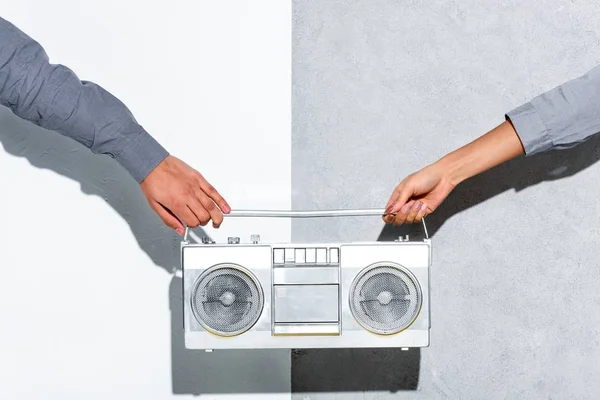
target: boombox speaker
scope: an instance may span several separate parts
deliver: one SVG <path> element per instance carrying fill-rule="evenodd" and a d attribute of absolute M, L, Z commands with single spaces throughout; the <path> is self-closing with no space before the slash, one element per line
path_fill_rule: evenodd
<path fill-rule="evenodd" d="M 183 300 L 185 343 L 187 348 L 208 350 L 219 349 L 285 348 L 289 349 L 326 348 L 429 347 L 430 319 L 429 289 L 431 258 L 431 243 L 423 219 L 424 239 L 412 240 L 407 236 L 391 242 L 307 243 L 260 243 L 259 235 L 252 235 L 248 243 L 231 236 L 226 243 L 220 244 L 206 238 L 191 243 L 187 229 L 181 246 L 181 262 L 183 277 Z M 383 216 L 384 210 L 364 210 L 296 211 L 233 211 L 225 217 L 263 217 L 315 218 L 341 216 Z"/>

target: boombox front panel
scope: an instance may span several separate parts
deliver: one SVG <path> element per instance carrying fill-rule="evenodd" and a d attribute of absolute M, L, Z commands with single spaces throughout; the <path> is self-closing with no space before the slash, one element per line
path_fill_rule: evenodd
<path fill-rule="evenodd" d="M 243 244 L 221 245 L 216 244 L 184 245 L 182 250 L 185 346 L 192 349 L 295 348 L 416 347 L 429 346 L 429 267 L 431 263 L 430 241 L 420 242 L 373 242 L 342 244 L 330 243 L 308 244 Z M 245 330 L 239 327 L 246 327 L 258 305 L 262 310 L 254 325 Z M 213 316 L 212 325 L 203 320 L 204 326 L 199 321 L 198 306 L 206 310 L 200 317 Z M 386 329 L 390 320 L 398 321 L 406 314 L 404 324 L 396 324 L 395 329 Z M 350 293 L 355 292 L 354 312 L 361 315 L 362 325 L 353 314 Z M 211 332 L 209 325 L 230 328 L 230 332 Z M 259 282 L 262 297 L 257 301 L 253 281 Z M 211 282 L 202 290 L 198 291 L 198 282 Z M 363 279 L 357 278 L 371 265 L 370 275 L 363 274 Z M 227 269 L 238 265 L 239 270 Z M 211 280 L 211 271 L 216 276 Z"/>

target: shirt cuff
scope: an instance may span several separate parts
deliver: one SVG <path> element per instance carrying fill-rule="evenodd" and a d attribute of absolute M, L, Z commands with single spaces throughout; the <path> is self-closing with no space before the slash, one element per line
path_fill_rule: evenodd
<path fill-rule="evenodd" d="M 133 141 L 129 143 L 125 149 L 118 154 L 115 158 L 120 165 L 127 170 L 132 177 L 139 183 L 140 183 L 155 169 L 157 165 L 165 159 L 169 154 L 151 135 L 142 130 Z"/>
<path fill-rule="evenodd" d="M 553 145 L 549 130 L 542 120 L 539 114 L 531 102 L 528 102 L 507 113 L 504 117 L 511 122 L 517 133 L 523 145 L 526 155 L 531 155 L 537 153 L 546 151 L 551 149 Z"/>

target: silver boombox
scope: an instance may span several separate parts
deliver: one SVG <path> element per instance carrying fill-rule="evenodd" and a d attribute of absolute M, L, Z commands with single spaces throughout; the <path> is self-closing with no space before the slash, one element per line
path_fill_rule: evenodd
<path fill-rule="evenodd" d="M 200 243 L 190 243 L 186 232 L 181 247 L 185 343 L 187 349 L 248 349 L 283 348 L 287 349 L 320 348 L 428 347 L 430 340 L 430 287 L 431 244 L 424 221 L 425 239 L 412 241 L 407 236 L 392 242 L 310 243 L 260 243 L 259 235 L 253 235 L 248 243 L 230 237 L 227 244 L 218 244 L 204 237 Z M 384 210 L 337 210 L 316 212 L 302 211 L 233 211 L 226 217 L 287 217 L 382 216 Z"/>

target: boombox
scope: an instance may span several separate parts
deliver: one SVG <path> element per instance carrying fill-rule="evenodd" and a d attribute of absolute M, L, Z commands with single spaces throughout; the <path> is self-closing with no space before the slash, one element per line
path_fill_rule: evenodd
<path fill-rule="evenodd" d="M 424 239 L 412 240 L 407 236 L 389 242 L 309 243 L 261 243 L 259 235 L 252 235 L 247 242 L 231 236 L 226 243 L 216 243 L 207 238 L 191 243 L 186 232 L 181 247 L 185 344 L 187 349 L 246 349 L 285 348 L 289 349 L 322 348 L 428 347 L 430 335 L 430 302 L 429 295 L 431 256 L 431 243 L 423 220 Z M 317 212 L 299 211 L 233 211 L 226 217 L 289 217 L 382 216 L 384 210 L 338 210 Z"/>

